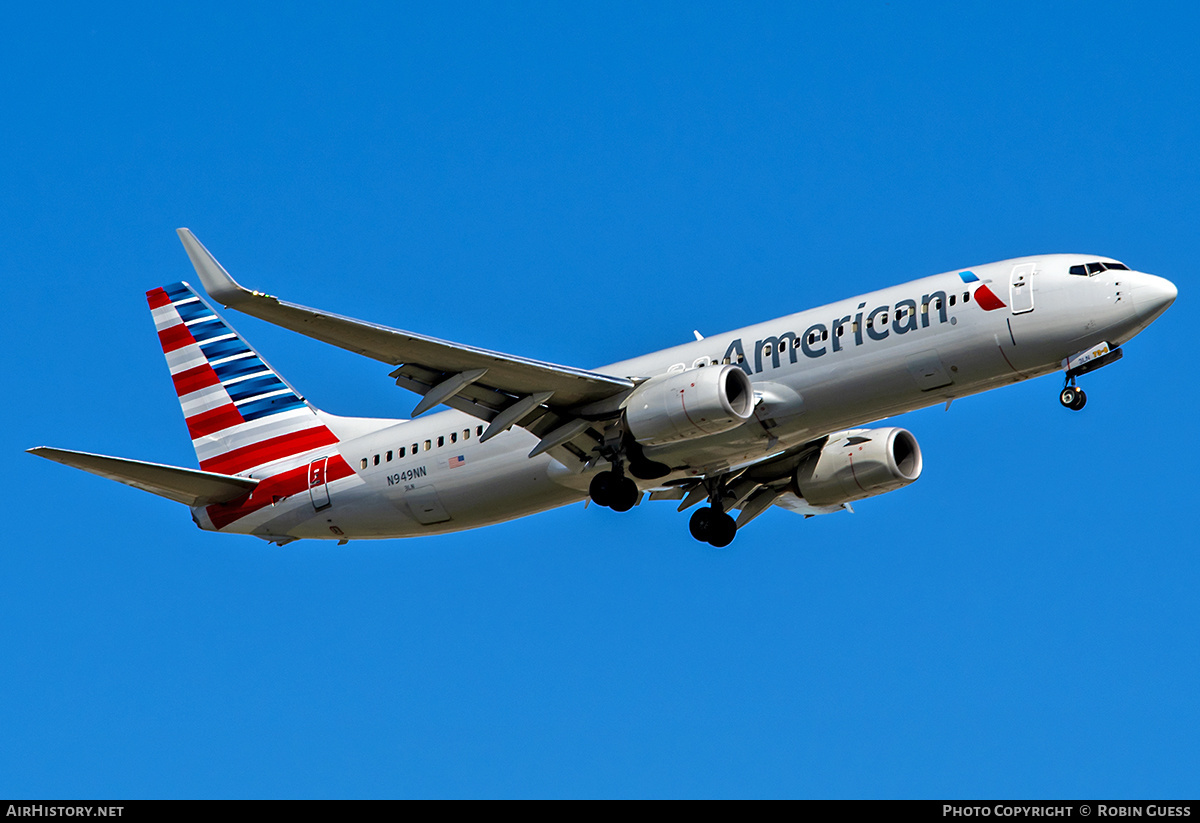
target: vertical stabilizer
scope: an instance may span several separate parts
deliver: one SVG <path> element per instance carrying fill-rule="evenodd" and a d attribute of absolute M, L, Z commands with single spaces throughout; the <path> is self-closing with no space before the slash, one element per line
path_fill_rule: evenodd
<path fill-rule="evenodd" d="M 297 464 L 317 455 L 330 452 L 337 439 L 315 412 L 241 337 L 236 334 L 188 284 L 182 282 L 147 291 L 148 301 L 201 469 L 222 474 L 244 475 L 272 464 Z"/>

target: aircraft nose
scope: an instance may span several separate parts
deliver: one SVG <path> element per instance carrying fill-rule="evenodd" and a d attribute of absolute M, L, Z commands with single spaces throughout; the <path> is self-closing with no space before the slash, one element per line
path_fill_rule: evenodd
<path fill-rule="evenodd" d="M 1132 298 L 1138 314 L 1142 315 L 1149 322 L 1161 315 L 1175 300 L 1177 296 L 1177 288 L 1172 282 L 1164 278 L 1149 274 L 1139 273 L 1132 290 Z"/>

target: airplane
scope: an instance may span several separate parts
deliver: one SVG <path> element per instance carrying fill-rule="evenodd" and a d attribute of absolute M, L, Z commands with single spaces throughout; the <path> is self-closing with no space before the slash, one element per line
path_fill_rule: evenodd
<path fill-rule="evenodd" d="M 1077 412 L 1088 400 L 1077 378 L 1121 359 L 1124 345 L 1166 311 L 1178 294 L 1172 282 L 1098 255 L 1047 254 L 957 269 L 706 338 L 588 371 L 458 344 L 297 305 L 239 285 L 187 228 L 177 231 L 204 290 L 179 282 L 146 292 L 149 305 L 198 460 L 199 470 L 48 447 L 27 451 L 185 504 L 202 530 L 252 535 L 281 546 L 298 539 L 377 539 L 429 535 L 482 527 L 585 500 L 623 513 L 646 499 L 678 501 L 679 512 L 703 502 L 688 521 L 692 537 L 719 549 L 771 506 L 808 516 L 852 510 L 852 503 L 906 486 L 920 477 L 923 459 L 916 437 L 902 427 L 868 427 L 875 421 L 1054 372 L 1065 373 L 1059 403 Z M 387 364 L 396 385 L 422 396 L 408 419 L 342 418 L 317 409 L 218 315 L 205 296 L 227 307 Z"/>

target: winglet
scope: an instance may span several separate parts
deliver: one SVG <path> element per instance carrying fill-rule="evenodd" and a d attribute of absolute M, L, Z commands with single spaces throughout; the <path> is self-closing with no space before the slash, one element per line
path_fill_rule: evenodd
<path fill-rule="evenodd" d="M 227 307 L 235 307 L 251 298 L 254 294 L 237 283 L 205 247 L 196 238 L 188 228 L 178 228 L 177 233 L 206 291 L 211 297 Z"/>

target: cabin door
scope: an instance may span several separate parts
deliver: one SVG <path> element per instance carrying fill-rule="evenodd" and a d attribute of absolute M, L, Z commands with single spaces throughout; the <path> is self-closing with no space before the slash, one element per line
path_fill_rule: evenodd
<path fill-rule="evenodd" d="M 308 474 L 308 485 L 311 499 L 314 510 L 319 511 L 331 506 L 331 502 L 327 484 L 326 472 L 328 457 L 324 457 L 316 459 L 310 464 Z"/>
<path fill-rule="evenodd" d="M 1010 284 L 1010 304 L 1013 315 L 1032 311 L 1034 307 L 1034 299 L 1032 287 L 1032 280 L 1035 268 L 1035 264 L 1020 264 L 1013 268 Z"/>

